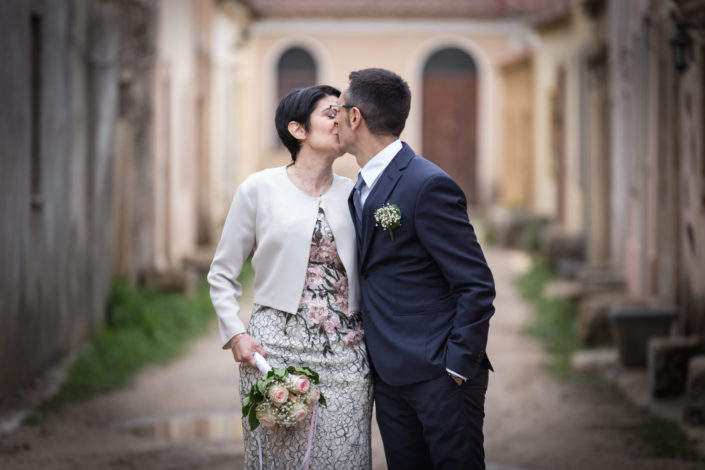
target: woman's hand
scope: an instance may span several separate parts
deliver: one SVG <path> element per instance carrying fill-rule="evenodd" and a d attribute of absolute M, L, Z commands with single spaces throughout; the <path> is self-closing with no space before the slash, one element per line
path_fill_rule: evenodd
<path fill-rule="evenodd" d="M 259 352 L 263 357 L 267 356 L 266 352 L 260 343 L 253 337 L 246 333 L 242 333 L 231 338 L 230 344 L 234 359 L 238 362 L 245 362 L 255 369 L 256 367 L 253 356 L 255 352 Z"/>

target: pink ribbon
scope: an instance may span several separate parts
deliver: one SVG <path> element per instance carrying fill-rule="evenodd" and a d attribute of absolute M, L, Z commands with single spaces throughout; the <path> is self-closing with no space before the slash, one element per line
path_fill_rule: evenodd
<path fill-rule="evenodd" d="M 316 402 L 312 415 L 309 430 L 307 449 L 301 468 L 303 470 L 309 470 L 310 456 L 315 430 L 317 423 L 317 418 L 318 402 Z M 262 449 L 259 431 L 260 430 L 256 430 L 255 433 L 258 446 L 259 468 L 262 470 Z"/>
<path fill-rule="evenodd" d="M 310 424 L 308 440 L 307 449 L 304 459 L 302 463 L 302 470 L 309 470 L 310 457 L 311 447 L 312 449 L 313 438 L 317 422 L 317 418 L 318 402 L 316 402 L 312 416 Z"/>

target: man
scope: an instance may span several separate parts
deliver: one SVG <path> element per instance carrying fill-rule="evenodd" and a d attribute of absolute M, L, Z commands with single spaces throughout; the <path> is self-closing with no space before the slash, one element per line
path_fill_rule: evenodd
<path fill-rule="evenodd" d="M 349 82 L 335 108 L 341 149 L 354 155 L 361 169 L 349 203 L 357 233 L 363 325 L 375 379 L 375 401 L 388 469 L 484 469 L 483 431 L 484 403 L 490 363 L 485 353 L 490 318 L 493 314 L 494 281 L 467 215 L 466 199 L 461 189 L 443 170 L 414 152 L 409 146 L 399 140 L 410 108 L 410 91 L 405 81 L 395 73 L 382 69 L 366 69 L 350 73 Z"/>

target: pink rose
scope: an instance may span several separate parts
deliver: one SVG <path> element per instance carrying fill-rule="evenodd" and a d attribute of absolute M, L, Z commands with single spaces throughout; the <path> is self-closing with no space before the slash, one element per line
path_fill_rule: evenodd
<path fill-rule="evenodd" d="M 337 315 L 333 315 L 328 319 L 326 320 L 324 325 L 325 331 L 329 334 L 335 333 L 333 332 L 340 327 L 340 321 Z"/>
<path fill-rule="evenodd" d="M 308 305 L 308 309 L 307 316 L 317 324 L 319 324 L 325 320 L 327 316 L 327 302 L 323 299 L 317 298 L 311 300 Z"/>
<path fill-rule="evenodd" d="M 310 255 L 311 259 L 315 262 L 330 262 L 336 259 L 337 255 L 337 251 L 336 247 L 331 239 L 322 239 L 317 246 L 312 246 Z"/>
<path fill-rule="evenodd" d="M 306 405 L 302 403 L 295 403 L 291 408 L 289 414 L 291 418 L 292 418 L 294 422 L 299 422 L 303 420 L 307 415 L 309 411 Z"/>
<path fill-rule="evenodd" d="M 314 291 L 316 291 L 321 287 L 322 283 L 322 273 L 320 268 L 316 266 L 308 266 L 307 271 L 305 285 L 308 288 Z"/>
<path fill-rule="evenodd" d="M 280 405 L 284 403 L 288 400 L 289 394 L 288 390 L 283 386 L 278 384 L 274 384 L 269 387 L 268 392 L 268 396 L 271 401 L 276 404 Z"/>
<path fill-rule="evenodd" d="M 334 302 L 338 309 L 347 316 L 349 304 L 348 303 L 348 299 L 347 295 L 343 295 L 337 294 L 334 297 Z"/>
<path fill-rule="evenodd" d="M 291 387 L 290 388 L 293 392 L 298 393 L 306 393 L 309 389 L 310 385 L 310 381 L 306 376 L 302 375 L 295 375 L 290 378 Z"/>
<path fill-rule="evenodd" d="M 271 406 L 268 403 L 264 402 L 257 406 L 256 413 L 257 418 L 262 426 L 268 427 L 272 427 L 276 422 L 275 416 Z"/>
<path fill-rule="evenodd" d="M 346 277 L 342 277 L 334 283 L 333 287 L 336 292 L 340 295 L 346 297 L 348 296 L 349 287 L 348 280 Z"/>
<path fill-rule="evenodd" d="M 352 349 L 358 346 L 364 334 L 364 333 L 359 324 L 355 329 L 348 332 L 344 338 L 344 340 L 347 349 Z"/>

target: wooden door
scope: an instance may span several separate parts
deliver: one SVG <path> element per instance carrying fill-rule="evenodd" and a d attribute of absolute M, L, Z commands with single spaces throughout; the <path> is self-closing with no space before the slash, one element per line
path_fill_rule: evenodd
<path fill-rule="evenodd" d="M 459 49 L 449 48 L 440 50 L 431 56 L 424 67 L 423 82 L 422 154 L 445 170 L 464 190 L 469 204 L 477 203 L 477 164 L 476 160 L 477 146 L 477 75 L 474 60 L 467 54 Z"/>

